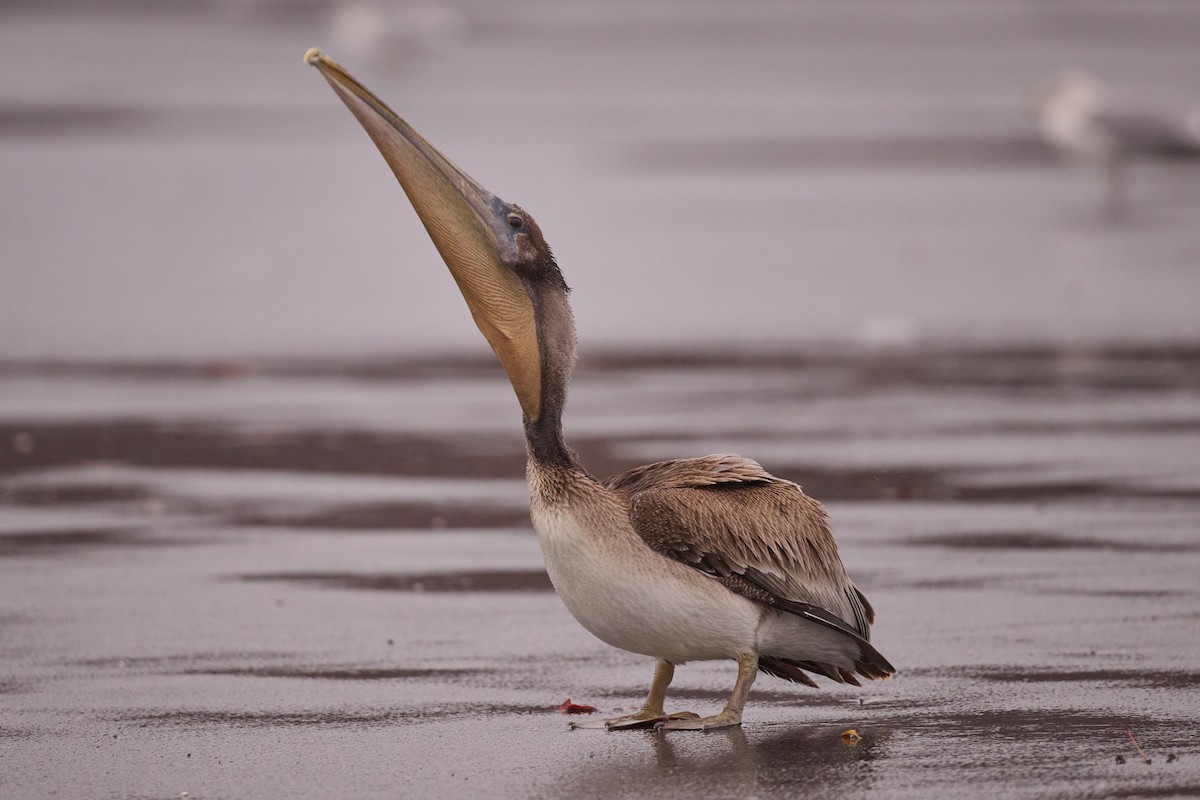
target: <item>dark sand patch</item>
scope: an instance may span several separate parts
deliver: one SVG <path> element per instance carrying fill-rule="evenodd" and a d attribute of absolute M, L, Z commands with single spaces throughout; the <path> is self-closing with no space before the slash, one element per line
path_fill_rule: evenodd
<path fill-rule="evenodd" d="M 798 373 L 815 370 L 843 377 L 856 389 L 890 386 L 968 386 L 1059 389 L 1088 388 L 1107 390 L 1181 388 L 1200 388 L 1200 346 L 1157 344 L 1150 346 L 1105 347 L 1089 345 L 887 349 L 836 347 L 798 351 L 729 349 L 683 350 L 641 348 L 619 352 L 588 348 L 581 356 L 577 372 L 581 380 L 631 373 L 676 369 L 726 371 L 731 369 Z M 504 375 L 492 357 L 444 354 L 433 357 L 411 356 L 324 359 L 309 358 L 158 362 L 14 360 L 0 361 L 0 375 L 101 376 L 141 380 L 192 379 L 201 382 L 234 380 L 250 376 L 268 377 L 335 378 L 391 382 L 496 376 L 501 381 Z"/>
<path fill-rule="evenodd" d="M 1179 590 L 1155 589 L 1099 588 L 1094 586 L 1078 588 L 1052 584 L 1055 579 L 1054 575 L 1031 573 L 1023 574 L 998 574 L 957 578 L 901 579 L 883 573 L 869 580 L 860 580 L 860 585 L 891 589 L 908 590 L 912 589 L 923 590 L 973 591 L 980 590 L 1010 590 L 1015 584 L 1023 587 L 1021 591 L 1047 595 L 1089 596 L 1111 598 L 1142 599 L 1170 598 L 1184 596 L 1192 593 Z M 1040 580 L 1042 585 L 1030 587 L 1030 581 Z"/>
<path fill-rule="evenodd" d="M 958 489 L 948 482 L 940 470 L 914 468 L 901 470 L 841 468 L 806 464 L 793 466 L 779 465 L 773 472 L 800 485 L 807 495 L 826 501 L 850 502 L 857 501 L 883 501 L 950 500 L 956 497 Z"/>
<path fill-rule="evenodd" d="M 518 431 L 505 435 L 418 434 L 374 431 L 254 430 L 215 423 L 91 420 L 86 422 L 0 425 L 0 443 L 22 441 L 22 447 L 0 445 L 0 475 L 39 469 L 80 467 L 96 463 L 201 469 L 276 470 L 325 473 L 460 478 L 523 478 L 524 446 Z M 1200 488 L 1159 488 L 1089 480 L 1038 483 L 1014 476 L 1012 483 L 996 479 L 991 467 L 986 486 L 962 483 L 983 468 L 965 464 L 897 469 L 835 467 L 775 460 L 771 468 L 780 476 L 797 482 L 812 496 L 831 502 L 872 501 L 1040 502 L 1045 500 L 1106 498 L 1200 500 Z M 373 504 L 294 516 L 250 508 L 192 509 L 232 513 L 236 524 L 361 529 L 422 529 L 444 527 L 514 527 L 528 524 L 524 512 L 512 509 L 454 508 L 440 504 Z M 17 487 L 0 490 L 15 503 L 43 505 L 148 500 L 151 494 L 138 486 Z M 631 440 L 620 436 L 572 437 L 572 444 L 595 475 L 612 475 L 639 465 L 640 460 L 617 455 L 629 441 L 643 445 L 656 437 L 650 435 Z M 1168 428 L 1192 430 L 1200 421 L 1163 421 Z M 1005 432 L 1002 424 L 960 434 Z M 1076 430 L 1068 424 L 1045 426 L 1044 432 Z M 821 431 L 821 439 L 851 435 L 847 432 Z M 1108 425 L 1096 429 L 1097 434 L 1112 432 Z M 667 437 L 677 444 L 681 435 Z"/>
<path fill-rule="evenodd" d="M 1178 690 L 1194 689 L 1200 687 L 1200 672 L 1183 670 L 1148 670 L 1126 669 L 1061 670 L 1017 667 L 985 667 L 981 668 L 963 668 L 952 670 L 950 674 L 967 677 L 972 679 L 1003 683 L 1064 683 L 1093 682 L 1132 685 Z"/>
<path fill-rule="evenodd" d="M 151 494 L 140 487 L 124 485 L 84 484 L 59 486 L 21 486 L 0 488 L 0 502 L 19 506 L 52 507 L 117 503 L 143 502 L 152 498 Z"/>
<path fill-rule="evenodd" d="M 0 425 L 0 443 L 19 439 L 27 443 L 21 448 L 0 446 L 0 475 L 45 468 L 81 466 L 99 462 L 148 467 L 180 467 L 202 469 L 270 470 L 440 477 L 524 477 L 524 445 L 518 430 L 510 437 L 471 436 L 467 445 L 459 433 L 442 436 L 354 431 L 253 431 L 216 424 L 192 423 L 185 424 L 102 420 L 85 422 L 26 425 Z"/>
<path fill-rule="evenodd" d="M 119 421 L 91 421 L 83 423 L 0 426 L 0 443 L 20 434 L 34 444 L 27 453 L 0 446 L 0 474 L 102 463 L 155 467 L 288 471 L 426 477 L 479 478 L 522 478 L 525 453 L 519 436 L 412 435 L 403 433 L 302 431 L 253 432 L 212 424 L 165 424 Z M 1200 498 L 1200 491 L 1151 489 L 1090 482 L 993 484 L 986 486 L 958 485 L 973 470 L 969 467 L 883 469 L 834 467 L 779 462 L 774 465 L 774 472 L 801 485 L 809 495 L 828 501 L 919 501 L 1004 502 L 1086 497 Z M 194 507 L 191 512 L 227 512 L 235 524 L 360 529 L 422 529 L 444 527 L 511 527 L 528 525 L 526 511 L 462 505 L 385 503 L 342 507 L 308 515 L 267 512 L 254 508 Z M 53 504 L 58 496 L 77 503 L 151 499 L 142 487 L 96 487 L 27 487 L 4 490 L 19 503 Z M 616 474 L 639 465 L 638 460 L 617 456 L 624 441 L 621 437 L 581 438 L 571 439 L 581 458 L 596 475 Z M 186 511 L 189 505 L 168 501 Z"/>
<path fill-rule="evenodd" d="M 269 667 L 241 667 L 190 669 L 182 673 L 192 675 L 225 675 L 280 678 L 297 678 L 345 681 L 407 680 L 453 678 L 490 671 L 485 670 L 458 668 L 418 668 L 341 666 L 303 667 L 273 666 Z"/>
<path fill-rule="evenodd" d="M 995 532 L 969 532 L 908 538 L 900 541 L 904 544 L 962 549 L 1067 550 L 1098 550 L 1145 553 L 1157 552 L 1172 553 L 1200 552 L 1200 544 L 1189 544 L 1109 540 L 1081 537 L 1070 537 L 1043 531 L 999 531 Z"/>
<path fill-rule="evenodd" d="M 0 475 L 42 469 L 79 467 L 97 463 L 196 469 L 279 470 L 314 473 L 427 477 L 522 479 L 526 452 L 518 431 L 510 435 L 417 434 L 356 431 L 254 431 L 212 423 L 166 423 L 99 420 L 75 423 L 0 425 L 0 443 L 19 438 L 27 444 L 20 449 L 0 445 Z M 1104 498 L 1200 500 L 1200 490 L 1149 487 L 1092 481 L 1032 483 L 1022 479 L 1007 483 L 990 478 L 989 485 L 962 485 L 963 479 L 984 468 L 964 465 L 896 469 L 837 467 L 775 460 L 773 472 L 802 486 L 809 495 L 831 502 L 876 501 L 1038 502 L 1043 500 Z M 163 500 L 182 511 L 230 513 L 235 523 L 270 526 L 326 527 L 352 529 L 452 527 L 511 527 L 527 525 L 525 510 L 446 506 L 442 504 L 379 504 L 339 508 L 305 517 L 234 506 L 193 507 L 168 499 Z M 50 505 L 60 496 L 65 504 L 154 499 L 145 489 L 136 486 L 22 487 L 2 490 L 17 502 Z M 617 455 L 629 440 L 618 436 L 572 438 L 572 444 L 594 475 L 610 476 L 640 465 L 640 460 Z M 655 437 L 645 436 L 631 441 L 644 444 Z"/>
<path fill-rule="evenodd" d="M 875 587 L 893 589 L 970 590 L 974 590 L 997 587 L 1007 582 L 1008 578 L 1004 576 L 985 576 L 961 578 L 942 578 L 913 580 L 895 579 L 890 579 L 886 576 L 882 576 L 870 584 Z"/>
<path fill-rule="evenodd" d="M 306 528 L 367 531 L 463 529 L 530 528 L 529 511 L 508 506 L 419 502 L 398 503 L 347 504 L 313 513 L 302 514 L 260 511 L 243 514 L 230 520 L 231 524 L 240 526 Z"/>
<path fill-rule="evenodd" d="M 1182 596 L 1196 593 L 1177 590 L 1157 590 L 1076 588 L 1062 587 L 1051 589 L 1041 589 L 1039 593 L 1052 594 L 1060 594 L 1078 596 L 1087 596 L 1100 598 L 1135 599 L 1163 599 Z"/>
<path fill-rule="evenodd" d="M 275 142 L 282 135 L 302 134 L 310 117 L 300 109 L 286 108 L 207 105 L 201 108 L 130 104 L 101 104 L 89 102 L 51 102 L 9 101 L 0 104 L 0 138 L 45 140 L 50 139 L 90 140 L 97 137 L 144 138 L 159 142 L 165 139 L 190 141 L 198 138 L 264 136 Z M 235 361 L 215 361 L 205 365 L 213 370 L 212 376 L 202 372 L 203 377 L 223 378 L 222 370 L 240 365 Z"/>
<path fill-rule="evenodd" d="M 894 502 L 912 501 L 978 503 L 1031 503 L 1055 500 L 1167 500 L 1200 501 L 1200 489 L 1180 488 L 1158 488 L 1114 482 L 1092 481 L 1061 481 L 1033 483 L 1023 479 L 1007 483 L 995 476 L 995 468 L 974 467 L 966 465 L 929 468 L 906 468 L 902 470 L 834 468 L 806 464 L 794 465 L 776 462 L 773 472 L 800 485 L 808 495 L 832 502 L 871 501 Z M 985 485 L 962 483 L 981 471 L 988 472 L 989 482 Z M 1000 431 L 986 430 L 979 433 L 994 433 Z"/>
<path fill-rule="evenodd" d="M 106 548 L 155 547 L 181 545 L 189 542 L 177 539 L 152 538 L 137 530 L 122 528 L 98 528 L 94 529 L 74 529 L 0 534 L 0 558 L 59 556 Z"/>
<path fill-rule="evenodd" d="M 0 739 L 21 739 L 28 738 L 35 735 L 32 731 L 9 728 L 4 726 L 0 726 Z"/>
<path fill-rule="evenodd" d="M 1107 388 L 1200 386 L 1200 346 L 1157 344 L 1150 346 L 1103 347 L 1084 344 L 1070 346 L 940 347 L 882 350 L 849 346 L 794 351 L 709 348 L 704 350 L 655 349 L 609 350 L 590 348 L 581 355 L 577 373 L 582 376 L 679 369 L 800 371 L 817 369 L 841 371 L 874 385 L 996 385 L 1056 388 L 1071 384 Z M 0 374 L 17 375 L 109 376 L 142 380 L 194 379 L 203 382 L 251 377 L 323 377 L 393 382 L 503 375 L 492 357 L 449 354 L 422 356 L 256 359 L 232 361 L 112 361 L 0 360 Z"/>
<path fill-rule="evenodd" d="M 364 728 L 490 714 L 529 714 L 547 710 L 528 706 L 476 704 L 443 705 L 388 711 L 353 711 L 331 710 L 291 712 L 275 712 L 223 711 L 187 709 L 154 711 L 122 715 L 115 717 L 116 721 L 137 723 L 144 727 L 190 727 L 199 726 L 221 728 L 290 728 L 316 726 Z"/>
<path fill-rule="evenodd" d="M 401 592 L 549 592 L 554 590 L 545 570 L 514 570 L 510 571 L 485 571 L 411 574 L 369 573 L 267 573 L 236 576 L 237 580 L 253 582 L 286 582 L 341 589 Z"/>
<path fill-rule="evenodd" d="M 1111 739 L 1115 748 L 1125 749 L 1128 745 L 1125 730 L 1131 727 L 1144 734 L 1147 739 L 1163 737 L 1172 742 L 1179 741 L 1193 733 L 1200 733 L 1200 722 L 1180 723 L 1176 720 L 1159 720 L 1136 714 L 1124 715 L 1080 709 L 1056 710 L 1012 709 L 938 713 L 926 717 L 935 727 L 955 734 L 968 733 L 985 734 L 997 739 L 1056 740 L 1066 736 Z"/>
<path fill-rule="evenodd" d="M 19 136 L 40 138 L 55 134 L 80 135 L 83 131 L 90 134 L 100 131 L 123 131 L 144 120 L 147 114 L 146 110 L 103 105 L 77 104 L 52 105 L 8 102 L 0 105 L 0 137 L 10 137 Z"/>
<path fill-rule="evenodd" d="M 1189 798 L 1200 797 L 1200 782 L 1155 787 L 1128 787 L 1106 788 L 1103 796 L 1121 798 L 1127 797 L 1138 798 Z"/>
<path fill-rule="evenodd" d="M 1117 482 L 1083 481 L 1058 481 L 1039 484 L 1025 482 L 1001 483 L 985 486 L 966 486 L 956 487 L 953 499 L 962 501 L 991 502 L 1038 502 L 1048 500 L 1081 499 L 1104 499 L 1109 500 L 1132 499 L 1152 499 L 1193 501 L 1200 500 L 1200 489 L 1165 489 L 1125 484 Z"/>

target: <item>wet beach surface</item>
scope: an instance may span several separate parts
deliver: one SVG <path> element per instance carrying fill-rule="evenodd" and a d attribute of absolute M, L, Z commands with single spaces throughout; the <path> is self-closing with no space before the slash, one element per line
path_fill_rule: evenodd
<path fill-rule="evenodd" d="M 111 365 L 6 364 L 0 378 L 0 746 L 4 797 L 315 797 L 478 796 L 525 797 L 848 796 L 1177 797 L 1200 793 L 1200 533 L 1200 353 L 1031 349 L 1005 352 L 858 350 L 764 354 L 599 354 L 583 360 L 566 421 L 571 440 L 596 475 L 656 459 L 723 451 L 749 454 L 827 503 L 847 568 L 881 612 L 873 640 L 901 669 L 891 682 L 812 691 L 760 675 L 741 730 L 709 734 L 573 731 L 553 708 L 568 697 L 611 714 L 639 705 L 652 664 L 596 642 L 571 619 L 550 589 L 527 517 L 517 409 L 498 367 L 469 359 Z M 668 707 L 710 713 L 725 701 L 734 665 L 704 662 L 679 669 Z M 840 738 L 851 727 L 864 737 L 856 746 Z M 1143 764 L 1127 730 L 1152 760 Z"/>
<path fill-rule="evenodd" d="M 678 2 L 219 0 L 174 3 L 0 2 L 0 388 L 0 800 L 35 798 L 754 797 L 1200 797 L 1200 184 L 1197 164 L 1135 164 L 1127 217 L 1105 219 L 1097 171 L 1065 165 L 1035 137 L 1028 92 L 1060 68 L 1081 65 L 1156 108 L 1200 103 L 1200 5 L 1139 2 Z M 553 708 L 568 698 L 614 716 L 641 703 L 652 665 L 592 640 L 551 592 L 528 519 L 518 407 L 416 218 L 369 142 L 300 54 L 315 44 L 326 48 L 485 186 L 535 212 L 571 282 L 583 356 L 567 415 L 567 437 L 598 477 L 658 459 L 726 451 L 751 456 L 829 505 L 844 562 L 880 612 L 874 642 L 901 670 L 892 682 L 815 691 L 760 676 L 742 729 L 711 734 L 573 731 Z M 667 708 L 715 712 L 733 684 L 732 663 L 681 667 Z"/>

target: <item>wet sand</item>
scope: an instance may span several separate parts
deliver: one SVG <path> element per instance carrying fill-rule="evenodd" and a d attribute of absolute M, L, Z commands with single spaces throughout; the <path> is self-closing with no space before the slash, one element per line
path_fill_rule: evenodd
<path fill-rule="evenodd" d="M 1064 166 L 1036 139 L 1026 93 L 1050 72 L 1078 64 L 1157 105 L 1200 101 L 1200 6 L 1128 2 L 780 3 L 398 3 L 377 47 L 345 35 L 339 2 L 0 3 L 0 341 L 0 800 L 59 798 L 730 797 L 1200 797 L 1200 269 L 1196 166 L 1136 164 L 1129 217 L 1105 220 L 1095 171 Z M 732 450 L 757 459 L 829 505 L 845 563 L 880 612 L 874 640 L 901 672 L 889 683 L 812 691 L 761 676 L 740 730 L 707 734 L 573 731 L 553 708 L 569 698 L 612 715 L 639 704 L 652 667 L 591 639 L 550 592 L 528 516 L 517 406 L 402 194 L 360 131 L 300 55 L 324 45 L 487 187 L 537 213 L 573 287 L 583 355 L 567 418 L 569 439 L 598 476 L 657 459 Z M 671 706 L 712 713 L 733 685 L 733 664 L 691 664 L 678 671 Z"/>
<path fill-rule="evenodd" d="M 572 441 L 598 475 L 654 459 L 729 450 L 752 456 L 828 503 L 845 563 L 881 613 L 873 639 L 901 671 L 888 683 L 811 690 L 760 676 L 741 730 L 705 734 L 573 731 L 553 708 L 567 698 L 612 713 L 638 705 L 652 665 L 599 643 L 572 621 L 550 589 L 526 515 L 522 443 L 510 391 L 492 363 L 411 361 L 136 365 L 6 364 L 0 408 L 0 797 L 564 797 L 755 797 L 1179 797 L 1200 794 L 1200 582 L 1200 353 L 1040 350 L 1000 352 L 846 350 L 838 353 L 585 355 L 566 419 Z M 679 669 L 670 706 L 710 713 L 725 700 L 734 665 L 707 662 Z M 842 743 L 848 727 L 863 735 L 857 746 Z M 1152 760 L 1143 764 L 1127 730 Z"/>

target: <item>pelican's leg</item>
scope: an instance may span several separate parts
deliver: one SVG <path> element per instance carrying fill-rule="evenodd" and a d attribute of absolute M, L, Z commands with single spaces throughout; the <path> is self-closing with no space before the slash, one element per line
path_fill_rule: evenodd
<path fill-rule="evenodd" d="M 593 728 L 618 729 L 650 727 L 651 724 L 673 720 L 686 720 L 699 718 L 696 714 L 689 712 L 667 715 L 664 710 L 665 695 L 674 673 L 674 666 L 672 662 L 660 659 L 656 663 L 654 677 L 646 699 L 640 709 L 633 714 L 611 719 L 601 720 L 592 722 L 570 723 L 570 728 Z"/>
<path fill-rule="evenodd" d="M 1128 207 L 1129 181 L 1126 167 L 1120 156 L 1114 156 L 1108 164 L 1107 169 L 1107 188 L 1105 209 L 1110 222 L 1119 222 L 1124 219 Z"/>
<path fill-rule="evenodd" d="M 756 652 L 739 657 L 738 662 L 738 675 L 732 693 L 723 710 L 718 715 L 702 718 L 665 720 L 654 725 L 655 730 L 706 730 L 741 725 L 742 712 L 758 670 L 758 657 Z"/>

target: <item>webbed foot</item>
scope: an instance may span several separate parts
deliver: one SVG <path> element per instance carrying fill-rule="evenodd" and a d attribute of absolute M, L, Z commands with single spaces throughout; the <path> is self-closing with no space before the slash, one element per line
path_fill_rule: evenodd
<path fill-rule="evenodd" d="M 690 718 L 681 718 L 673 717 L 656 722 L 653 726 L 653 730 L 697 730 L 704 731 L 737 726 L 741 725 L 741 713 L 727 708 L 719 714 L 702 718 L 692 714 Z"/>
<path fill-rule="evenodd" d="M 740 726 L 742 721 L 742 711 L 744 707 L 758 667 L 758 654 L 751 653 L 741 656 L 738 660 L 739 669 L 737 680 L 730 698 L 721 712 L 713 716 L 689 719 L 669 719 L 655 723 L 654 730 L 698 730 L 703 731 Z"/>
<path fill-rule="evenodd" d="M 699 719 L 699 715 L 692 712 L 681 712 L 666 714 L 660 711 L 648 710 L 643 708 L 634 714 L 608 719 L 568 723 L 571 729 L 637 730 L 654 728 L 658 725 L 676 721 L 683 722 Z"/>

